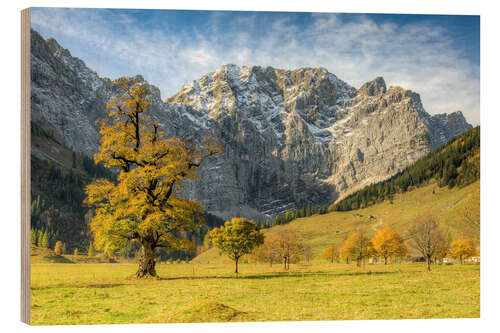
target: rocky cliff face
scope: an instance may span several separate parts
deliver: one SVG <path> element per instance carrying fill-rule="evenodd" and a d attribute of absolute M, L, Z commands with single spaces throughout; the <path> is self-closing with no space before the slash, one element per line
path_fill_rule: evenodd
<path fill-rule="evenodd" d="M 461 112 L 432 116 L 425 112 L 418 94 L 398 87 L 387 88 L 383 78 L 379 77 L 365 84 L 358 91 L 323 68 L 302 68 L 295 70 L 282 70 L 269 67 L 240 67 L 233 65 L 225 65 L 193 82 L 185 84 L 179 92 L 163 102 L 159 90 L 155 91 L 155 102 L 151 109 L 152 116 L 159 120 L 164 130 L 176 136 L 215 136 L 224 147 L 224 152 L 205 161 L 198 173 L 199 181 L 188 184 L 187 195 L 199 200 L 207 210 L 225 217 L 237 215 L 251 217 L 275 214 L 307 204 L 327 204 L 367 184 L 387 178 L 471 127 L 464 118 Z M 117 90 L 109 80 L 103 79 L 51 39 L 45 41 L 32 30 L 32 119 L 55 134 L 76 150 L 91 154 L 97 150 L 99 137 L 94 120 L 106 116 L 105 104 Z"/>

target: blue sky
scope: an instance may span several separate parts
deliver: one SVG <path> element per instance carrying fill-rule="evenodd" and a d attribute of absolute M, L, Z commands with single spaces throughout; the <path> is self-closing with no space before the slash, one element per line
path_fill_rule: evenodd
<path fill-rule="evenodd" d="M 101 76 L 115 78 L 119 76 L 141 74 L 150 82 L 160 88 L 163 98 L 173 95 L 187 82 L 194 80 L 226 63 L 241 65 L 259 65 L 290 69 L 301 67 L 324 67 L 356 88 L 377 76 L 383 76 L 388 85 L 398 85 L 420 93 L 425 109 L 432 114 L 462 110 L 470 123 L 479 124 L 479 61 L 479 16 L 349 14 L 262 12 L 197 11 L 35 8 L 32 11 L 32 27 L 46 38 L 52 37 Z"/>

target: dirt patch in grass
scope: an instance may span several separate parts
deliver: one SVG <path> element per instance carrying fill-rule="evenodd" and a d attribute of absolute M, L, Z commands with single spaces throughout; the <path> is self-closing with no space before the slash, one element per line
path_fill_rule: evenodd
<path fill-rule="evenodd" d="M 245 312 L 240 311 L 216 301 L 203 301 L 205 302 L 196 303 L 174 314 L 170 321 L 177 322 L 223 322 L 243 320 L 242 316 Z"/>

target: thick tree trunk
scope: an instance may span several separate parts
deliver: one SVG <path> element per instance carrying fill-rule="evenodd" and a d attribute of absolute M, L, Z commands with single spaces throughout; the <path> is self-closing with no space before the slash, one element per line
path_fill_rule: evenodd
<path fill-rule="evenodd" d="M 384 257 L 384 265 L 387 265 L 387 257 Z"/>
<path fill-rule="evenodd" d="M 139 268 L 136 274 L 137 278 L 142 278 L 147 276 L 151 276 L 155 277 L 157 276 L 155 268 L 155 263 L 156 265 L 154 254 L 154 246 L 152 242 L 143 241 L 141 249 L 141 253 L 139 263 Z"/>
<path fill-rule="evenodd" d="M 431 269 L 431 258 L 429 257 L 427 257 L 427 270 L 430 271 Z"/>

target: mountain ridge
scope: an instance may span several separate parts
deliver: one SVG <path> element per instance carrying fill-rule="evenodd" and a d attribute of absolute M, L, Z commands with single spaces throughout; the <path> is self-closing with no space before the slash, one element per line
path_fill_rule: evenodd
<path fill-rule="evenodd" d="M 253 218 L 264 215 L 272 216 L 307 203 L 324 205 L 366 185 L 387 178 L 471 127 L 461 113 L 431 116 L 424 109 L 418 94 L 400 87 L 386 88 L 385 81 L 380 77 L 366 83 L 357 90 L 323 68 L 276 69 L 271 67 L 224 65 L 194 81 L 187 83 L 175 94 L 163 101 L 159 89 L 153 86 L 154 102 L 150 109 L 151 117 L 159 122 L 164 131 L 178 137 L 199 137 L 207 135 L 217 138 L 225 149 L 224 153 L 206 160 L 198 171 L 199 181 L 188 183 L 185 192 L 188 197 L 199 200 L 206 210 L 225 218 L 238 215 Z M 98 149 L 99 137 L 95 120 L 108 116 L 104 106 L 119 89 L 108 79 L 101 78 L 81 60 L 74 57 L 53 39 L 45 40 L 32 29 L 32 119 L 39 125 L 52 131 L 73 149 L 91 155 Z M 38 155 L 35 147 L 31 153 Z M 140 75 L 138 81 L 145 82 Z"/>

